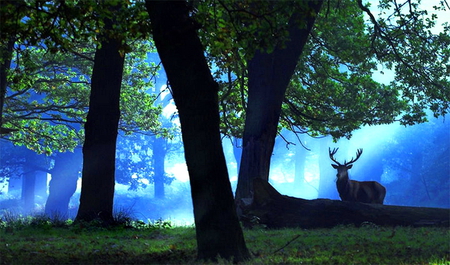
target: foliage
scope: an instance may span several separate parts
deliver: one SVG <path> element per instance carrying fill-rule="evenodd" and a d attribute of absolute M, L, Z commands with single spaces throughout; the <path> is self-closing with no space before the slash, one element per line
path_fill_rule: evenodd
<path fill-rule="evenodd" d="M 368 29 L 372 40 L 371 47 L 377 58 L 387 69 L 395 71 L 396 75 L 390 86 L 402 92 L 402 97 L 409 102 L 406 114 L 402 119 L 403 124 L 411 124 L 418 119 L 422 119 L 425 115 L 424 109 L 430 109 L 436 117 L 445 115 L 449 111 L 450 101 L 449 80 L 448 76 L 450 64 L 450 26 L 448 22 L 443 23 L 441 32 L 436 33 L 437 15 L 431 10 L 421 10 L 420 1 L 415 2 L 401 3 L 386 0 L 380 1 L 379 6 L 382 10 L 387 10 L 391 12 L 386 15 L 381 11 L 377 19 L 363 6 L 361 0 L 357 1 L 362 10 L 368 14 L 373 25 Z M 433 6 L 434 10 L 448 11 L 449 6 L 442 1 L 437 5 Z"/>
<path fill-rule="evenodd" d="M 90 61 L 70 54 L 56 53 L 50 53 L 43 47 L 30 47 L 18 46 L 14 53 L 13 66 L 8 77 L 9 83 L 5 103 L 5 110 L 3 114 L 4 127 L 16 129 L 19 130 L 5 137 L 17 145 L 25 145 L 30 149 L 40 153 L 52 154 L 52 150 L 70 150 L 81 143 L 83 133 L 80 125 L 85 118 L 89 96 L 90 69 L 92 65 Z M 86 56 L 92 54 L 86 52 Z"/>
<path fill-rule="evenodd" d="M 129 185 L 129 190 L 136 190 L 141 188 L 145 189 L 148 184 L 154 184 L 155 180 L 155 156 L 160 156 L 164 154 L 160 154 L 154 153 L 154 142 L 162 139 L 155 136 L 151 136 L 140 133 L 132 135 L 118 136 L 118 141 L 116 155 L 116 181 L 121 184 Z M 180 148 L 180 142 L 164 138 L 164 147 L 168 152 L 177 148 Z M 170 185 L 175 178 L 172 175 L 165 173 L 163 180 L 164 184 Z M 169 128 L 164 128 L 168 131 L 174 132 L 174 127 Z"/>
<path fill-rule="evenodd" d="M 331 1 L 325 3 L 318 17 L 308 43 L 297 66 L 296 72 L 288 89 L 283 107 L 280 125 L 296 132 L 306 132 L 314 136 L 331 134 L 335 138 L 351 136 L 351 132 L 365 125 L 387 124 L 396 121 L 409 125 L 426 121 L 425 111 L 431 110 L 436 117 L 448 113 L 450 105 L 448 70 L 450 63 L 450 37 L 448 24 L 443 24 L 441 33 L 432 32 L 437 26 L 437 16 L 430 10 L 421 10 L 420 1 L 400 3 L 389 0 L 379 2 L 380 13 L 377 17 L 360 1 Z M 287 20 L 293 12 L 302 12 L 302 2 L 280 1 L 276 2 L 246 1 L 225 1 L 202 2 L 194 7 L 193 15 L 203 28 L 199 33 L 205 45 L 210 63 L 221 86 L 221 95 L 222 134 L 240 137 L 245 119 L 247 80 L 246 65 L 256 50 L 271 51 L 277 45 L 282 46 L 287 37 Z M 384 74 L 393 73 L 393 79 L 388 85 L 374 81 L 373 74 Z M 434 9 L 445 10 L 444 2 L 440 2 Z"/>
<path fill-rule="evenodd" d="M 196 7 L 194 17 L 202 26 L 202 30 L 199 35 L 206 47 L 207 59 L 214 72 L 214 76 L 218 81 L 221 88 L 219 92 L 220 99 L 221 127 L 221 133 L 240 138 L 243 130 L 247 97 L 247 85 L 248 81 L 246 68 L 247 62 L 257 50 L 264 50 L 270 52 L 279 45 L 283 46 L 288 37 L 287 28 L 287 23 L 293 12 L 303 7 L 306 2 L 298 1 L 294 2 L 276 1 L 226 1 L 203 2 Z"/>
<path fill-rule="evenodd" d="M 302 131 L 308 131 L 314 136 L 319 134 L 326 135 L 330 134 L 337 138 L 344 136 L 350 136 L 352 131 L 359 128 L 363 125 L 390 123 L 397 117 L 407 104 L 399 96 L 399 92 L 391 87 L 375 82 L 371 77 L 377 66 L 374 55 L 370 50 L 370 40 L 365 33 L 363 13 L 355 3 L 346 3 L 344 8 L 332 8 L 324 10 L 320 13 L 308 44 L 305 49 L 299 63 L 294 77 L 288 90 L 283 108 L 283 124 L 292 130 L 297 127 Z"/>
<path fill-rule="evenodd" d="M 39 153 L 51 154 L 53 150 L 63 151 L 72 149 L 76 146 L 81 144 L 84 136 L 81 126 L 85 121 L 88 107 L 90 88 L 90 79 L 93 64 L 90 58 L 94 50 L 92 45 L 82 44 L 78 55 L 83 51 L 84 56 L 64 53 L 50 53 L 43 47 L 17 47 L 13 62 L 15 66 L 8 77 L 10 81 L 5 102 L 5 109 L 3 121 L 5 127 L 19 130 L 4 137 L 18 145 L 25 145 L 29 148 Z M 163 130 L 159 130 L 160 124 L 157 119 L 162 107 L 152 105 L 157 97 L 146 92 L 153 86 L 149 78 L 159 68 L 146 62 L 146 51 L 153 49 L 150 43 L 139 42 L 134 45 L 136 52 L 132 52 L 126 58 L 121 99 L 121 111 L 120 129 L 128 133 L 139 131 L 152 131 L 156 133 L 163 133 Z"/>
<path fill-rule="evenodd" d="M 448 77 L 450 33 L 448 25 L 443 26 L 442 32 L 436 33 L 432 31 L 436 26 L 437 16 L 429 11 L 420 9 L 420 1 L 404 3 L 386 0 L 379 3 L 382 14 L 376 16 L 360 1 L 329 1 L 318 16 L 316 25 L 288 91 L 283 110 L 281 125 L 294 131 L 307 132 L 313 135 L 330 134 L 335 137 L 350 136 L 352 131 L 366 125 L 389 123 L 398 120 L 408 125 L 425 121 L 424 110 L 431 109 L 436 117 L 449 111 Z M 240 137 L 245 117 L 247 80 L 245 66 L 256 50 L 272 51 L 276 46 L 282 46 L 288 37 L 286 25 L 293 12 L 302 12 L 304 2 L 287 2 L 235 1 L 224 0 L 220 1 L 192 1 L 192 13 L 197 22 L 202 25 L 201 37 L 206 47 L 209 61 L 220 84 L 222 124 L 222 133 Z M 70 53 L 86 58 L 90 57 L 80 43 L 98 43 L 100 36 L 114 33 L 104 31 L 100 18 L 115 16 L 119 28 L 114 32 L 122 32 L 123 36 L 113 36 L 124 40 L 123 45 L 124 54 L 133 50 L 141 55 L 126 57 L 142 58 L 142 54 L 149 47 L 136 49 L 136 40 L 148 37 L 149 21 L 142 1 L 126 2 L 120 14 L 113 13 L 108 4 L 99 5 L 97 1 L 84 1 L 82 6 L 63 2 L 20 1 L 14 4 L 2 5 L 2 18 L 11 17 L 2 21 L 2 32 L 16 41 L 16 58 L 19 53 L 36 53 L 30 57 L 68 56 L 65 71 L 54 75 L 51 84 L 48 76 L 42 86 L 61 88 L 76 75 L 80 82 L 87 82 L 89 75 L 77 73 L 71 63 L 83 68 L 80 59 L 70 60 Z M 10 139 L 19 143 L 26 142 L 39 152 L 49 153 L 53 149 L 71 149 L 82 136 L 82 131 L 72 129 L 59 123 L 39 122 L 26 113 L 34 106 L 18 104 L 17 108 L 26 119 L 10 121 L 7 127 L 22 129 Z M 122 104 L 124 112 L 141 114 L 141 120 L 125 114 L 120 127 L 130 132 L 154 120 L 150 102 L 135 105 L 129 103 L 135 93 L 143 92 L 140 86 L 148 80 L 149 66 L 128 63 L 135 66 L 125 73 L 134 73 L 136 79 L 123 81 L 133 90 L 124 89 Z M 64 120 L 68 114 L 82 116 L 80 102 L 85 102 L 86 98 L 68 100 L 63 89 L 56 97 L 56 102 L 74 107 L 63 111 L 62 115 L 43 102 L 37 101 L 38 107 L 32 112 L 46 111 L 57 120 Z M 12 89 L 17 93 L 33 86 L 32 80 L 39 66 L 47 66 L 48 62 L 34 61 L 34 65 L 19 67 L 18 62 L 9 80 L 23 87 Z M 386 71 L 395 71 L 395 79 L 388 85 L 375 82 L 372 77 L 380 63 Z M 87 89 L 69 84 L 73 93 Z M 67 141 L 55 141 L 54 135 L 63 135 Z M 58 76 L 67 80 L 57 85 Z M 435 9 L 444 10 L 446 6 L 442 3 Z M 132 128 L 124 128 L 125 122 Z M 47 132 L 40 135 L 36 132 Z"/>
<path fill-rule="evenodd" d="M 205 261 L 195 261 L 196 252 L 195 231 L 194 227 L 169 227 L 155 223 L 154 225 L 137 222 L 135 226 L 128 228 L 101 229 L 93 227 L 84 227 L 69 222 L 64 226 L 54 227 L 45 220 L 33 221 L 27 218 L 28 225 L 17 222 L 0 222 L 1 248 L 0 262 L 9 264 L 32 263 L 51 263 L 94 264 L 98 263 L 119 264 L 141 263 L 146 264 L 160 263 L 169 264 L 213 264 Z M 444 264 L 450 261 L 448 250 L 450 246 L 448 240 L 449 232 L 448 228 L 412 228 L 408 227 L 386 228 L 378 227 L 372 224 L 366 224 L 359 228 L 351 226 L 340 226 L 330 229 L 305 230 L 299 229 L 266 230 L 262 229 L 244 230 L 246 239 L 255 259 L 241 264 L 354 264 L 358 263 L 391 264 Z M 221 259 L 220 264 L 232 264 Z"/>
<path fill-rule="evenodd" d="M 129 2 L 123 2 L 119 13 L 115 8 L 117 1 L 90 0 L 84 0 L 80 2 L 48 1 L 31 0 L 27 1 L 8 1 L 1 5 L 0 12 L 3 19 L 1 25 L 1 32 L 6 36 L 22 44 L 34 46 L 43 44 L 52 52 L 60 51 L 67 52 L 76 52 L 78 42 L 84 42 L 100 44 L 103 36 L 122 40 L 122 50 L 123 54 L 130 52 L 132 45 L 127 42 L 147 38 L 149 33 L 149 24 L 148 15 L 141 1 Z M 104 18 L 113 18 L 117 21 L 117 26 L 111 30 L 104 27 Z"/>
<path fill-rule="evenodd" d="M 2 29 L 7 38 L 13 39 L 15 43 L 11 68 L 8 72 L 7 89 L 2 127 L 18 130 L 4 137 L 19 145 L 24 145 L 38 153 L 50 154 L 55 150 L 61 151 L 70 150 L 79 145 L 84 137 L 81 127 L 85 120 L 89 99 L 90 78 L 92 73 L 94 51 L 101 37 L 113 33 L 103 30 L 101 17 L 109 17 L 114 16 L 109 6 L 110 2 L 98 6 L 97 1 L 85 1 L 84 5 L 76 5 L 72 3 L 56 2 L 28 1 L 2 6 L 2 15 L 10 14 L 10 20 L 6 20 Z M 147 62 L 147 52 L 151 52 L 153 48 L 151 42 L 140 40 L 148 35 L 147 13 L 142 11 L 142 2 L 127 6 L 120 15 L 114 14 L 115 18 L 121 21 L 120 26 L 123 36 L 112 36 L 123 39 L 123 56 L 127 53 L 125 65 L 121 101 L 122 114 L 119 128 L 128 133 L 139 131 L 152 131 L 156 133 L 164 133 L 157 118 L 161 110 L 153 105 L 156 97 L 148 94 L 148 89 L 152 87 L 151 77 L 155 75 L 158 66 Z M 129 20 L 130 16 L 140 20 Z"/>

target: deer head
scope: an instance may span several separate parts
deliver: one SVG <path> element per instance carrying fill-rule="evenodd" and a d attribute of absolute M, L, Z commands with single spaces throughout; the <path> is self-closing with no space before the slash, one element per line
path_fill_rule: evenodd
<path fill-rule="evenodd" d="M 334 148 L 333 150 L 329 149 L 329 155 L 332 161 L 336 163 L 337 164 L 332 164 L 332 167 L 338 170 L 337 178 L 340 179 L 348 178 L 348 169 L 352 169 L 353 163 L 357 161 L 360 157 L 363 151 L 362 149 L 357 149 L 357 151 L 356 158 L 352 159 L 348 162 L 344 161 L 344 164 L 339 163 L 334 157 L 339 148 Z"/>

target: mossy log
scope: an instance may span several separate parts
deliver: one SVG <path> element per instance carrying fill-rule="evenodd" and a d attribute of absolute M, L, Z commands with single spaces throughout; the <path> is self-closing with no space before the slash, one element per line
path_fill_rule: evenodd
<path fill-rule="evenodd" d="M 251 204 L 242 209 L 242 218 L 244 225 L 250 225 L 251 222 L 257 220 L 257 222 L 270 228 L 283 228 L 290 227 L 313 228 L 327 228 L 339 225 L 352 224 L 358 226 L 365 223 L 374 224 L 380 226 L 413 226 L 417 227 L 426 226 L 432 226 L 449 227 L 450 209 L 421 207 L 412 207 L 346 202 L 335 200 L 324 199 L 308 200 L 282 195 L 277 191 L 267 182 L 260 179 L 254 180 L 254 197 Z"/>

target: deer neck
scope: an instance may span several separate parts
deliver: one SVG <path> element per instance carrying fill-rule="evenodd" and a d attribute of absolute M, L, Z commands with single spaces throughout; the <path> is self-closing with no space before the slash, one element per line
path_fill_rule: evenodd
<path fill-rule="evenodd" d="M 337 180 L 337 182 L 336 183 L 339 194 L 346 194 L 350 191 L 351 187 L 351 183 L 349 179 L 348 173 L 342 173 Z"/>

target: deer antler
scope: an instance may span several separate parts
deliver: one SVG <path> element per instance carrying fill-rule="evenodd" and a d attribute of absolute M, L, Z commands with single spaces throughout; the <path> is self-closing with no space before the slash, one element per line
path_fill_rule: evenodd
<path fill-rule="evenodd" d="M 331 148 L 329 148 L 329 153 L 330 159 L 338 165 L 341 166 L 341 165 L 334 157 L 334 156 L 338 150 L 340 148 L 334 148 L 331 152 Z"/>
<path fill-rule="evenodd" d="M 344 162 L 345 167 L 346 166 L 355 162 L 359 159 L 363 151 L 363 149 L 357 149 L 357 154 L 355 159 L 352 158 L 349 162 Z"/>

